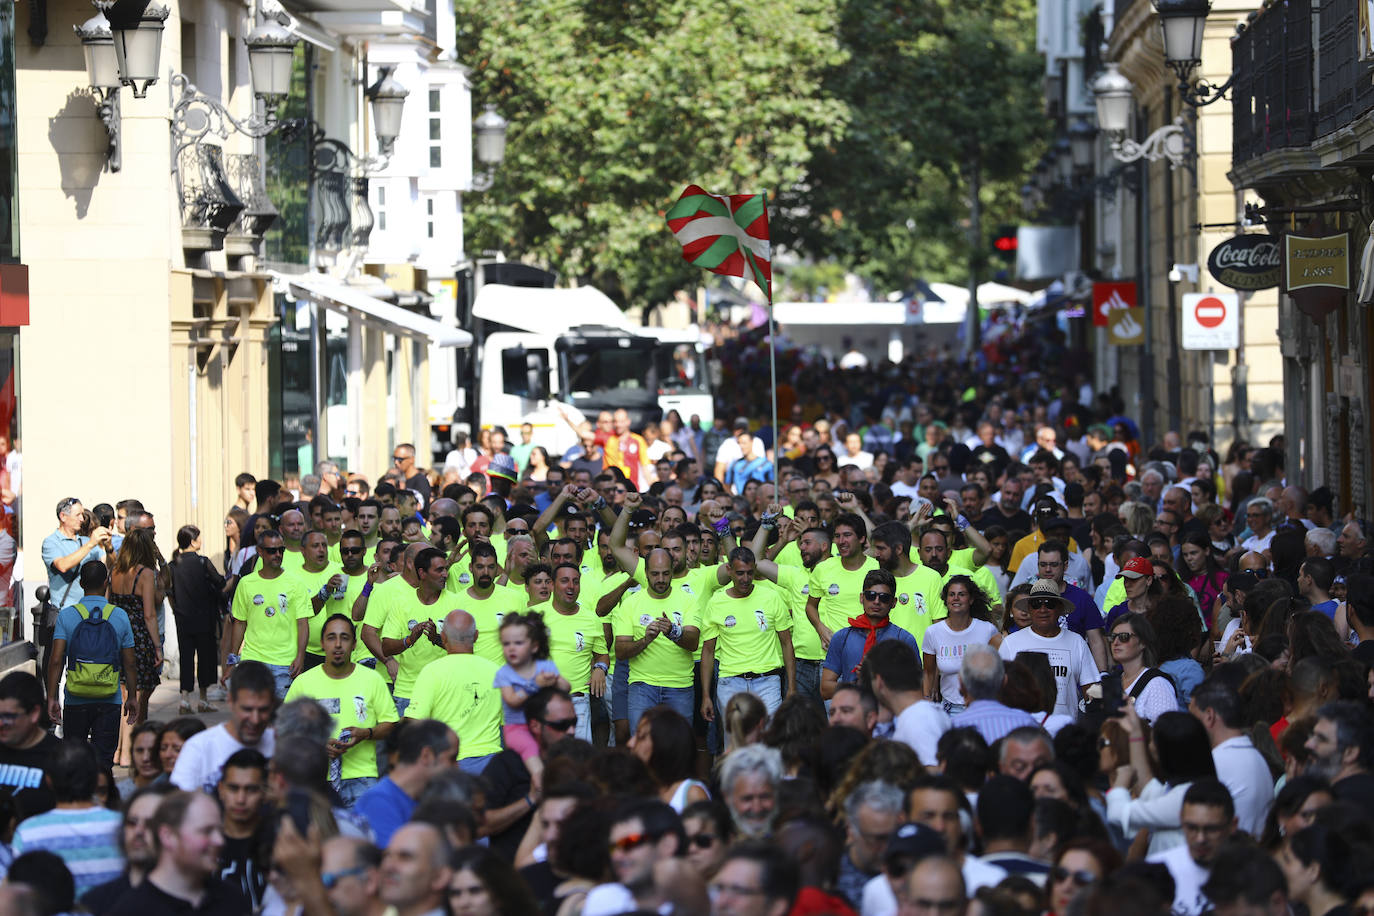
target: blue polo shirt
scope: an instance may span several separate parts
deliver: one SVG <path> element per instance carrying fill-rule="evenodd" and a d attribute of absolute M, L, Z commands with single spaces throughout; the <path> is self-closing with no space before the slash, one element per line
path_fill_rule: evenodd
<path fill-rule="evenodd" d="M 43 540 L 41 551 L 42 559 L 47 571 L 51 602 L 64 606 L 75 604 L 84 594 L 78 580 L 81 566 L 95 560 L 104 560 L 105 554 L 103 548 L 95 547 L 84 557 L 81 563 L 64 573 L 58 571 L 53 564 L 55 560 L 73 553 L 88 541 L 87 537 L 78 535 L 67 537 L 58 529 Z"/>
<path fill-rule="evenodd" d="M 134 640 L 127 613 L 120 607 L 110 604 L 103 596 L 83 596 L 79 603 L 90 612 L 98 608 L 115 632 L 120 650 L 134 648 Z M 82 618 L 75 605 L 69 605 L 59 612 L 53 638 L 63 640 L 70 644 L 71 635 Z M 65 691 L 64 706 L 100 703 L 123 704 L 122 691 L 117 687 L 113 695 L 106 697 L 76 697 Z M 122 660 L 116 660 L 116 668 L 122 671 Z"/>
<path fill-rule="evenodd" d="M 408 822 L 416 806 L 416 801 L 408 796 L 390 777 L 385 777 L 359 797 L 352 811 L 369 823 L 379 848 L 386 848 L 393 834 Z"/>
<path fill-rule="evenodd" d="M 839 683 L 853 683 L 859 678 L 855 669 L 862 663 L 868 631 L 845 626 L 833 634 L 822 668 L 837 673 Z M 891 623 L 879 630 L 875 644 L 895 638 L 912 648 L 919 663 L 921 652 L 914 637 L 907 631 Z"/>

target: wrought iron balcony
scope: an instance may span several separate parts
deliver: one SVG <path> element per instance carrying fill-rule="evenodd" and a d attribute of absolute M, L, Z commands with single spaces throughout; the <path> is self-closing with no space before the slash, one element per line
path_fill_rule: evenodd
<path fill-rule="evenodd" d="M 1237 165 L 1274 150 L 1308 146 L 1314 138 L 1312 67 L 1311 0 L 1281 0 L 1261 9 L 1232 42 L 1233 66 L 1233 163 Z M 1353 0 L 1334 0 L 1351 6 L 1353 19 Z M 1353 55 L 1354 43 L 1352 35 L 1348 40 Z"/>

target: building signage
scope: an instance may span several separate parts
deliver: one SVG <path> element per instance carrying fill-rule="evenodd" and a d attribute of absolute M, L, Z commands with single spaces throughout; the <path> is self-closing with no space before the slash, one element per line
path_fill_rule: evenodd
<path fill-rule="evenodd" d="M 1137 307 L 1111 310 L 1107 330 L 1108 343 L 1116 346 L 1138 346 L 1144 343 L 1145 327 L 1144 309 Z"/>
<path fill-rule="evenodd" d="M 1338 234 L 1316 237 L 1284 235 L 1284 260 L 1285 292 L 1318 287 L 1345 290 L 1350 288 L 1350 237 L 1347 231 Z"/>
<path fill-rule="evenodd" d="M 1252 290 L 1272 288 L 1280 283 L 1282 268 L 1279 241 L 1271 235 L 1255 233 L 1237 235 L 1218 244 L 1211 252 L 1207 265 L 1209 273 L 1220 283 L 1233 289 Z"/>
<path fill-rule="evenodd" d="M 1093 325 L 1101 327 L 1109 327 L 1111 313 L 1115 310 L 1126 310 L 1136 307 L 1136 285 L 1132 282 L 1099 282 L 1092 285 Z"/>

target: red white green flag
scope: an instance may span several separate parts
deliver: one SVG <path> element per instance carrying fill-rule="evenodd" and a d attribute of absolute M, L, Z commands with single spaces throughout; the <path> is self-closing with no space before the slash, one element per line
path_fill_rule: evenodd
<path fill-rule="evenodd" d="M 684 260 L 718 274 L 754 279 L 771 302 L 771 259 L 766 194 L 714 195 L 695 185 L 687 187 L 677 202 L 666 214 L 668 226 L 682 245 Z"/>

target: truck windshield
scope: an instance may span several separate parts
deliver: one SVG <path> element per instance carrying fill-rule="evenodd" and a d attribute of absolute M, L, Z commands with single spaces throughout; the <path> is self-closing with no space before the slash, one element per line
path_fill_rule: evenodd
<path fill-rule="evenodd" d="M 707 390 L 703 355 L 693 345 L 685 343 L 660 342 L 654 350 L 654 366 L 657 373 L 659 388 L 666 392 L 680 393 L 687 392 L 703 392 Z"/>
<path fill-rule="evenodd" d="M 654 360 L 646 358 L 646 352 L 640 347 L 598 347 L 571 347 L 559 353 L 567 380 L 567 389 L 575 405 L 586 403 L 627 405 L 656 400 L 659 374 Z"/>

